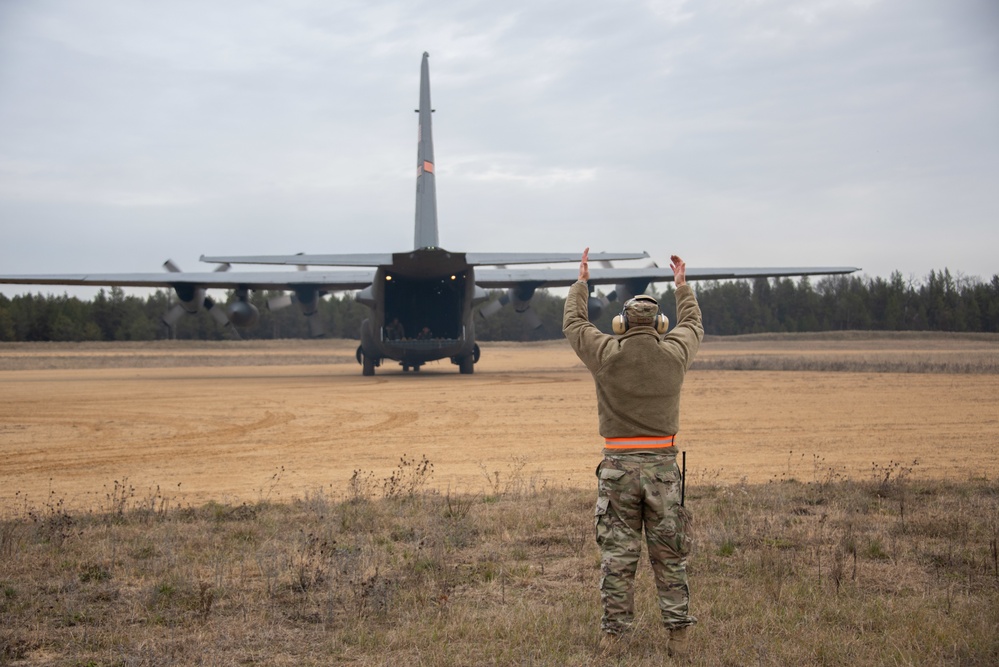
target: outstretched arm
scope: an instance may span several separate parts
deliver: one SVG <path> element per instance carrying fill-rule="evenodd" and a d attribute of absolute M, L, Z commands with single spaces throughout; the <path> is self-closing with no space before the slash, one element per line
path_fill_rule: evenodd
<path fill-rule="evenodd" d="M 686 264 L 678 255 L 671 255 L 671 267 L 674 273 L 674 281 L 677 288 L 675 295 L 676 299 L 678 320 L 677 324 L 664 340 L 663 344 L 671 347 L 688 369 L 698 350 L 704 334 L 701 313 L 693 290 L 686 290 L 680 289 L 687 285 L 685 274 Z"/>

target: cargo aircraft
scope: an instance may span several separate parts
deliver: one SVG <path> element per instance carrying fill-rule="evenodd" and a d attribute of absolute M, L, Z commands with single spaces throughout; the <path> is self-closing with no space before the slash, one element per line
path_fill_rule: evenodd
<path fill-rule="evenodd" d="M 536 289 L 569 286 L 579 277 L 577 268 L 510 268 L 517 266 L 579 262 L 581 253 L 481 253 L 448 251 L 439 245 L 428 55 L 422 54 L 419 106 L 415 230 L 413 250 L 381 254 L 310 254 L 251 256 L 202 256 L 200 261 L 219 264 L 214 271 L 184 272 L 167 260 L 165 273 L 26 275 L 0 275 L 0 283 L 10 284 L 172 287 L 179 301 L 163 319 L 171 327 L 181 315 L 206 310 L 225 328 L 254 326 L 260 314 L 248 298 L 251 289 L 292 292 L 314 335 L 323 335 L 317 316 L 320 296 L 337 291 L 357 291 L 357 299 L 371 309 L 370 317 L 362 322 L 357 357 L 364 375 L 372 375 L 385 360 L 399 361 L 404 371 L 416 370 L 429 361 L 448 359 L 464 374 L 472 374 L 481 351 L 475 341 L 475 316 L 488 317 L 509 303 L 533 326 L 541 324 L 529 306 Z M 590 285 L 614 285 L 608 297 L 591 296 L 589 315 L 594 320 L 609 301 L 623 301 L 646 290 L 650 283 L 674 280 L 669 268 L 612 268 L 611 261 L 649 258 L 646 252 L 590 254 L 590 260 L 607 268 L 591 268 Z M 809 268 L 726 268 L 688 269 L 686 277 L 691 280 L 842 274 L 860 270 L 852 267 L 817 267 Z M 295 271 L 228 271 L 232 264 L 295 266 Z M 208 289 L 230 289 L 230 301 L 223 307 L 205 294 Z M 285 295 L 268 303 L 273 308 L 292 304 L 292 297 Z M 502 296 L 490 302 L 487 290 L 506 289 Z M 324 267 L 356 267 L 352 270 L 329 270 Z"/>

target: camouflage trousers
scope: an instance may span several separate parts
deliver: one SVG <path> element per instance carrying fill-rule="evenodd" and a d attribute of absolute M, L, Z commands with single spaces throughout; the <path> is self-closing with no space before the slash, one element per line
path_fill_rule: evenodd
<path fill-rule="evenodd" d="M 606 632 L 617 634 L 629 630 L 634 618 L 634 579 L 641 552 L 641 542 L 643 529 L 655 578 L 662 621 L 670 629 L 696 624 L 696 618 L 689 614 L 689 592 L 685 561 L 692 547 L 692 514 L 680 504 L 680 471 L 677 465 L 675 447 L 666 453 L 607 454 L 597 468 L 598 495 L 595 513 L 596 540 L 601 552 L 601 597 L 603 608 L 601 627 Z"/>

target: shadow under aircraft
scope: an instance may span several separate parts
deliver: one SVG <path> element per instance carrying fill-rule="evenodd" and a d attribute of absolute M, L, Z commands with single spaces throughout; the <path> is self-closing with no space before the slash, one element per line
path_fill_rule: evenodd
<path fill-rule="evenodd" d="M 387 359 L 400 363 L 404 371 L 417 370 L 427 362 L 448 358 L 464 374 L 472 373 L 481 353 L 475 339 L 475 316 L 487 317 L 509 304 L 531 324 L 538 324 L 537 316 L 530 310 L 530 301 L 538 288 L 569 286 L 577 280 L 578 268 L 510 268 L 514 266 L 579 262 L 581 253 L 481 253 L 448 251 L 439 245 L 428 56 L 422 55 L 419 103 L 415 230 L 414 249 L 397 253 L 240 256 L 201 256 L 201 261 L 220 265 L 212 272 L 182 272 L 171 261 L 165 262 L 166 273 L 23 275 L 0 275 L 0 284 L 172 287 L 179 301 L 162 319 L 171 327 L 182 315 L 206 310 L 226 329 L 255 326 L 260 314 L 249 298 L 250 291 L 273 290 L 292 292 L 314 335 L 323 335 L 318 315 L 318 300 L 326 293 L 357 290 L 357 300 L 370 308 L 370 316 L 362 322 L 357 357 L 364 375 L 372 375 Z M 646 268 L 592 268 L 589 285 L 614 285 L 607 298 L 591 297 L 589 315 L 595 320 L 608 300 L 622 302 L 645 291 L 650 283 L 673 281 L 672 270 L 654 266 Z M 852 267 L 809 267 L 801 268 L 693 268 L 686 272 L 687 281 L 767 277 L 843 274 L 860 270 Z M 591 253 L 589 259 L 595 263 L 649 258 L 646 252 L 628 253 Z M 294 271 L 229 271 L 233 264 L 296 266 Z M 222 306 L 205 294 L 208 289 L 231 289 L 230 301 Z M 287 305 L 294 300 L 287 294 L 268 303 L 271 309 Z M 490 301 L 487 290 L 506 289 L 500 298 Z M 324 267 L 354 267 L 354 270 L 329 270 Z M 307 267 L 322 267 L 318 270 L 300 270 Z"/>

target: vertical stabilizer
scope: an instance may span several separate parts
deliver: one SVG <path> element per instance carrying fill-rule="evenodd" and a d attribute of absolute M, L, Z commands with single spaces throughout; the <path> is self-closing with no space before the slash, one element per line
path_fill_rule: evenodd
<path fill-rule="evenodd" d="M 438 232 L 434 160 L 432 130 L 428 53 L 424 52 L 422 57 L 420 91 L 418 145 L 415 228 L 415 248 L 438 247 Z"/>

